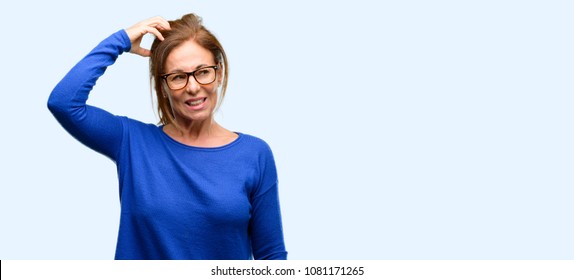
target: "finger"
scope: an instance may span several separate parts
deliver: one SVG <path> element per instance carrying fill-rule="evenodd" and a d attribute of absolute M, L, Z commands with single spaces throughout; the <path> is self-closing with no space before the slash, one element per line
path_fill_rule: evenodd
<path fill-rule="evenodd" d="M 171 28 L 168 24 L 168 26 L 157 24 L 159 25 L 153 26 L 157 29 L 162 31 L 171 30 Z"/>
<path fill-rule="evenodd" d="M 155 22 L 153 25 L 150 25 L 153 27 L 160 30 L 171 30 L 171 28 L 169 22 L 168 22 L 164 20 L 164 21 Z"/>
<path fill-rule="evenodd" d="M 151 55 L 151 51 L 147 49 L 143 48 L 140 48 L 137 54 L 138 54 L 144 57 L 150 57 Z"/>
<path fill-rule="evenodd" d="M 151 55 L 151 51 L 147 49 L 143 48 L 140 47 L 129 51 L 131 52 L 138 55 L 145 57 L 149 57 Z"/>
<path fill-rule="evenodd" d="M 157 29 L 170 30 L 171 28 L 169 22 L 162 17 L 161 16 L 157 16 L 157 17 L 152 18 L 152 22 L 156 25 L 153 27 L 159 28 Z"/>
<path fill-rule="evenodd" d="M 162 18 L 161 19 L 161 25 L 160 23 L 161 28 L 162 28 L 166 30 L 171 30 L 171 27 L 168 21 Z"/>
<path fill-rule="evenodd" d="M 151 33 L 156 36 L 156 37 L 162 41 L 164 40 L 164 38 L 160 31 L 158 29 L 151 27 L 147 27 L 145 30 L 150 33 Z"/>
<path fill-rule="evenodd" d="M 158 17 L 151 18 L 143 22 L 142 21 L 142 26 L 146 26 L 155 28 L 159 30 L 169 30 L 170 28 L 169 22 L 164 19 L 163 18 L 158 16 Z"/>

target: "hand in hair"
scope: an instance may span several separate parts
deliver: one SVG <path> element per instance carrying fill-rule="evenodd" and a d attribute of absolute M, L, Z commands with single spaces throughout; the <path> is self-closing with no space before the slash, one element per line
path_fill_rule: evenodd
<path fill-rule="evenodd" d="M 163 41 L 164 37 L 162 36 L 161 31 L 166 30 L 170 30 L 169 22 L 159 16 L 157 16 L 152 18 L 144 20 L 125 30 L 129 37 L 132 45 L 130 51 L 132 53 L 140 55 L 144 57 L 149 57 L 151 54 L 150 50 L 143 48 L 140 46 L 142 39 L 146 34 L 151 33 L 159 39 Z"/>

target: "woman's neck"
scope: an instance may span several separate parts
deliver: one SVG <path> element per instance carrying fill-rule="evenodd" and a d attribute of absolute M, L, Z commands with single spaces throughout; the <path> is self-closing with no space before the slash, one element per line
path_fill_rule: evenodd
<path fill-rule="evenodd" d="M 224 128 L 212 119 L 211 119 L 200 122 L 191 122 L 187 124 L 168 124 L 164 126 L 163 131 L 175 140 L 179 142 L 190 146 L 205 147 L 219 147 L 230 143 L 237 138 L 238 135 Z"/>

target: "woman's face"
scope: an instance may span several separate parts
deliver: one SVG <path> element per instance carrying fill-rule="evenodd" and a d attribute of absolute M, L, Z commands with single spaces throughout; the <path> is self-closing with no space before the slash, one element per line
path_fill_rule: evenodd
<path fill-rule="evenodd" d="M 218 97 L 216 92 L 221 81 L 221 70 L 217 70 L 217 78 L 211 84 L 199 84 L 191 74 L 188 78 L 187 84 L 184 88 L 174 90 L 170 88 L 171 98 L 171 104 L 177 121 L 182 125 L 190 124 L 193 121 L 202 121 L 210 119 L 216 106 Z M 192 72 L 207 66 L 215 66 L 214 58 L 211 52 L 202 47 L 192 40 L 188 40 L 179 46 L 173 49 L 166 59 L 165 68 L 167 74 L 185 72 Z"/>

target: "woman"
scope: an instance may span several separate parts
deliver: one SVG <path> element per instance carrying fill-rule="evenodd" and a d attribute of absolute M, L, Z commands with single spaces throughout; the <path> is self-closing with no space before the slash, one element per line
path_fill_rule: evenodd
<path fill-rule="evenodd" d="M 227 130 L 214 121 L 214 113 L 225 95 L 228 67 L 225 52 L 216 38 L 203 26 L 200 18 L 189 13 L 178 20 L 168 22 L 159 16 L 145 20 L 127 29 L 118 31 L 103 41 L 75 66 L 54 89 L 49 98 L 48 107 L 64 128 L 82 143 L 112 159 L 117 166 L 120 189 L 121 216 L 115 259 L 286 259 L 278 195 L 277 176 L 272 152 L 265 142 L 252 136 Z M 150 74 L 157 96 L 160 125 L 146 124 L 124 117 L 115 116 L 103 110 L 86 104 L 89 93 L 101 75 L 125 51 L 150 58 Z M 149 33 L 156 36 L 150 51 L 140 47 L 142 37 Z"/>

